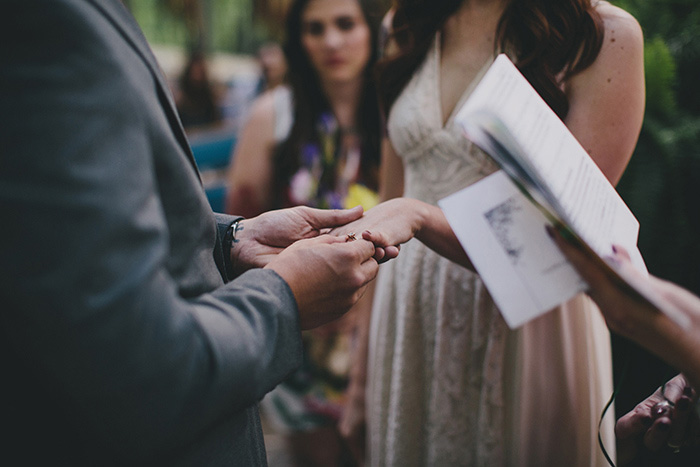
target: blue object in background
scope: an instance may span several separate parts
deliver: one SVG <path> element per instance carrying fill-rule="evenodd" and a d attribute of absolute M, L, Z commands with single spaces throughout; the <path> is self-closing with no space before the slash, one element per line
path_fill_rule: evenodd
<path fill-rule="evenodd" d="M 227 187 L 226 183 L 225 172 L 231 161 L 232 152 L 236 142 L 235 132 L 230 130 L 214 130 L 195 134 L 189 137 L 190 143 L 195 160 L 200 171 L 207 198 L 214 212 L 223 212 Z"/>
<path fill-rule="evenodd" d="M 225 185 L 218 185 L 213 187 L 206 190 L 206 194 L 213 211 L 221 213 L 224 212 L 224 207 L 226 194 L 227 190 Z"/>

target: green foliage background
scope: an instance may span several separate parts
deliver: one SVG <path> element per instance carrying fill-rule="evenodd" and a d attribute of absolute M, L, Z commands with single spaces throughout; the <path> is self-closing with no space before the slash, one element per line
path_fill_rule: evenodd
<path fill-rule="evenodd" d="M 205 27 L 204 48 L 209 51 L 218 51 L 236 53 L 255 53 L 257 46 L 265 37 L 265 31 L 253 15 L 253 0 L 201 0 L 203 6 Z M 130 0 L 127 5 L 139 23 L 149 41 L 154 44 L 163 44 L 180 46 L 185 50 L 193 46 L 196 39 L 190 37 L 183 18 L 172 11 L 164 0 Z"/>
<path fill-rule="evenodd" d="M 696 0 L 620 0 L 614 2 L 634 15 L 643 27 L 645 39 L 646 114 L 638 145 L 626 172 L 617 188 L 640 220 L 640 248 L 652 273 L 681 284 L 700 295 L 700 82 L 700 8 Z"/>

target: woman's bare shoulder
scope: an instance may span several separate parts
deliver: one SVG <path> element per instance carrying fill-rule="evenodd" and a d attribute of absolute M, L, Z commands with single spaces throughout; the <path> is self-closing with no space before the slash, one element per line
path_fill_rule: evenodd
<path fill-rule="evenodd" d="M 630 79 L 639 74 L 639 68 L 643 66 L 643 58 L 644 42 L 642 30 L 637 20 L 628 12 L 607 2 L 601 2 L 595 7 L 602 18 L 604 29 L 603 43 L 597 58 L 586 74 L 594 75 L 602 75 L 609 74 L 615 70 Z"/>
<path fill-rule="evenodd" d="M 275 88 L 264 92 L 257 97 L 253 102 L 250 109 L 250 118 L 260 121 L 272 118 L 274 116 L 275 104 Z"/>
<path fill-rule="evenodd" d="M 643 36 L 641 27 L 636 19 L 630 13 L 619 7 L 604 1 L 597 4 L 596 10 L 600 15 L 604 25 L 606 40 L 613 42 L 620 40 L 641 46 L 643 43 Z"/>
<path fill-rule="evenodd" d="M 236 147 L 237 152 L 244 151 L 253 152 L 257 153 L 258 149 L 251 151 L 251 147 L 267 148 L 274 144 L 274 131 L 276 114 L 275 93 L 275 88 L 264 92 L 257 97 L 252 103 L 248 111 L 245 123 L 239 136 L 239 142 Z"/>

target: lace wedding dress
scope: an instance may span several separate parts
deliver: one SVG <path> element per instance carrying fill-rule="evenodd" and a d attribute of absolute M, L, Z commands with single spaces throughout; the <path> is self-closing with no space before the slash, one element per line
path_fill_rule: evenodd
<path fill-rule="evenodd" d="M 403 246 L 398 258 L 380 267 L 371 325 L 367 411 L 368 415 L 370 464 L 376 466 L 496 466 L 500 465 L 567 466 L 607 465 L 597 441 L 598 420 L 613 388 L 609 334 L 600 313 L 589 299 L 582 295 L 516 331 L 509 330 L 478 276 L 429 250 L 415 239 Z M 393 107 L 387 124 L 390 138 L 405 167 L 405 196 L 436 204 L 439 199 L 473 183 L 496 169 L 485 155 L 465 139 L 451 116 L 443 127 L 439 93 L 439 38 Z M 614 457 L 613 412 L 611 407 L 601 430 L 607 453 Z M 474 82 L 465 91 L 457 108 L 469 96 Z"/>

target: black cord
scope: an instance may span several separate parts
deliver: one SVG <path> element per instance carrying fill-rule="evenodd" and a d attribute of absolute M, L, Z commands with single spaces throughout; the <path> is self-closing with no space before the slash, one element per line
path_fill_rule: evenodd
<path fill-rule="evenodd" d="M 628 350 L 626 354 L 623 367 L 619 379 L 615 385 L 613 392 L 609 400 L 605 406 L 601 414 L 598 426 L 598 442 L 604 456 L 611 467 L 616 467 L 615 464 L 606 450 L 601 434 L 601 427 L 605 416 L 608 410 L 612 405 L 616 398 L 622 386 L 629 368 L 631 359 L 631 354 Z"/>

